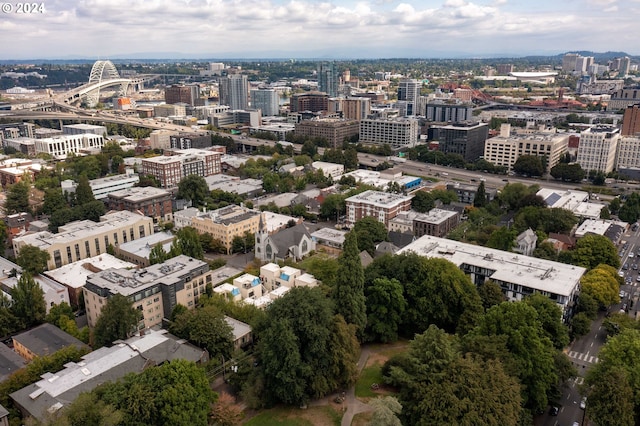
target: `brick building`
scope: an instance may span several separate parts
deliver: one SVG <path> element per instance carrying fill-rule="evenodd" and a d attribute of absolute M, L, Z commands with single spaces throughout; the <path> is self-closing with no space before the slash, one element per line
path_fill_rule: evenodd
<path fill-rule="evenodd" d="M 170 192 L 163 189 L 151 187 L 134 187 L 110 193 L 108 196 L 108 210 L 125 210 L 133 212 L 140 212 L 147 216 L 153 218 L 154 222 L 172 221 L 172 197 Z"/>
<path fill-rule="evenodd" d="M 400 212 L 406 211 L 410 210 L 412 196 L 407 196 L 399 194 L 395 194 L 379 191 L 369 190 L 346 199 L 346 216 L 347 224 L 352 225 L 357 221 L 365 217 L 374 217 L 388 227 L 390 218 L 391 220 Z"/>

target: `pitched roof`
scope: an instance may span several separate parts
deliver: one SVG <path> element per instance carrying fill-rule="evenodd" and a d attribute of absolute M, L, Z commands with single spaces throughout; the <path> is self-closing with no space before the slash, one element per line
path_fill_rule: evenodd
<path fill-rule="evenodd" d="M 48 323 L 46 323 L 13 337 L 13 340 L 19 343 L 35 355 L 40 356 L 50 355 L 63 348 L 73 345 L 79 348 L 88 348 L 83 342 L 53 325 Z"/>
<path fill-rule="evenodd" d="M 297 246 L 301 241 L 305 234 L 310 241 L 311 239 L 311 235 L 303 224 L 299 224 L 297 225 L 280 231 L 274 234 L 269 237 L 274 246 L 274 253 L 280 258 L 286 258 L 290 247 Z"/>
<path fill-rule="evenodd" d="M 0 382 L 4 381 L 7 377 L 25 365 L 25 360 L 15 352 L 3 343 L 0 343 Z"/>

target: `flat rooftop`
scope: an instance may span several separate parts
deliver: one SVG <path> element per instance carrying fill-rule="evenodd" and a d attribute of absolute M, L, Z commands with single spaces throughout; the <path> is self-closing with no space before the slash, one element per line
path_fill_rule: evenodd
<path fill-rule="evenodd" d="M 347 198 L 345 202 L 358 203 L 364 203 L 380 207 L 388 208 L 407 201 L 411 200 L 414 196 L 407 196 L 399 194 L 396 194 L 379 191 L 369 190 L 351 197 Z"/>
<path fill-rule="evenodd" d="M 435 208 L 426 213 L 417 214 L 414 218 L 415 221 L 430 223 L 435 224 L 439 224 L 443 222 L 452 217 L 456 216 L 458 213 L 454 211 L 439 209 Z"/>
<path fill-rule="evenodd" d="M 89 281 L 94 285 L 98 287 L 107 289 L 113 294 L 120 294 L 126 296 L 134 294 L 144 289 L 157 284 L 171 285 L 180 281 L 181 277 L 198 268 L 208 264 L 204 262 L 184 255 L 179 255 L 160 264 L 155 264 L 138 270 L 126 269 L 108 269 L 90 276 Z"/>
<path fill-rule="evenodd" d="M 107 253 L 71 263 L 55 269 L 42 273 L 57 282 L 73 288 L 80 288 L 85 285 L 87 277 L 93 274 L 104 270 L 111 269 L 129 268 L 133 269 L 138 267 L 135 264 L 121 260 Z"/>
<path fill-rule="evenodd" d="M 109 195 L 109 197 L 124 199 L 130 202 L 141 202 L 146 200 L 153 199 L 161 197 L 170 196 L 170 192 L 160 188 L 150 187 L 133 187 L 129 188 L 111 192 Z"/>
<path fill-rule="evenodd" d="M 522 255 L 431 236 L 423 236 L 397 252 L 397 254 L 412 252 L 430 258 L 442 258 L 450 261 L 459 267 L 464 264 L 478 266 L 494 272 L 490 275 L 491 279 L 507 282 L 568 297 L 572 294 L 582 275 L 586 272 L 586 268 Z"/>

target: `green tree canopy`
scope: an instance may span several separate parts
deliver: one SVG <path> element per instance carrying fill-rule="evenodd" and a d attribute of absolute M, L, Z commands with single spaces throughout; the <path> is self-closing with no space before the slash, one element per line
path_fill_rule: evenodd
<path fill-rule="evenodd" d="M 325 395 L 339 388 L 349 386 L 355 379 L 358 354 L 358 345 L 355 335 L 355 327 L 347 326 L 342 317 L 333 315 L 331 301 L 325 297 L 321 289 L 292 288 L 285 296 L 274 301 L 267 310 L 267 318 L 256 327 L 256 335 L 258 339 L 257 354 L 259 361 L 256 380 L 264 385 L 262 391 L 255 386 L 250 386 L 267 403 L 280 402 L 297 405 Z"/>
<path fill-rule="evenodd" d="M 576 182 L 580 182 L 584 179 L 586 175 L 585 171 L 581 168 L 579 164 L 572 164 L 560 163 L 551 168 L 550 172 L 551 176 L 557 179 L 564 181 Z"/>
<path fill-rule="evenodd" d="M 188 340 L 197 346 L 206 349 L 209 353 L 211 359 L 218 359 L 222 356 L 229 358 L 233 351 L 233 337 L 232 328 L 226 321 L 222 312 L 216 307 L 212 305 L 208 305 L 201 308 L 188 310 L 177 315 L 170 327 L 170 331 L 177 336 Z"/>
<path fill-rule="evenodd" d="M 94 390 L 100 400 L 114 407 L 125 415 L 122 424 L 133 425 L 174 425 L 178 426 L 207 425 L 210 405 L 216 400 L 217 396 L 211 389 L 204 369 L 188 361 L 177 359 L 159 366 L 147 368 L 140 373 L 130 373 L 118 382 L 105 384 Z"/>
<path fill-rule="evenodd" d="M 134 308 L 128 298 L 119 294 L 115 294 L 109 298 L 103 307 L 98 318 L 94 329 L 93 342 L 93 346 L 97 348 L 110 345 L 117 340 L 123 340 L 129 337 L 137 328 L 139 322 L 142 318 L 142 313 L 139 309 Z"/>
<path fill-rule="evenodd" d="M 416 191 L 411 201 L 411 208 L 416 211 L 422 213 L 428 212 L 435 207 L 434 200 L 432 196 L 429 192 L 425 191 Z"/>
<path fill-rule="evenodd" d="M 543 162 L 541 157 L 534 155 L 520 155 L 516 161 L 513 166 L 513 171 L 519 174 L 527 176 L 542 176 L 545 170 L 544 167 Z"/>
<path fill-rule="evenodd" d="M 484 182 L 483 180 L 479 185 L 474 198 L 473 202 L 473 206 L 478 208 L 487 206 L 488 201 Z"/>
<path fill-rule="evenodd" d="M 178 185 L 178 197 L 192 202 L 193 207 L 200 207 L 205 205 L 205 201 L 209 195 L 208 185 L 202 176 L 191 174 L 181 180 Z"/>
<path fill-rule="evenodd" d="M 78 184 L 75 191 L 75 197 L 77 205 L 83 205 L 91 202 L 95 202 L 96 200 L 94 196 L 90 185 L 89 180 L 86 175 L 83 174 L 78 177 Z"/>
<path fill-rule="evenodd" d="M 562 321 L 562 311 L 558 304 L 551 300 L 550 298 L 539 293 L 535 293 L 524 299 L 525 303 L 531 306 L 537 311 L 539 320 L 546 335 L 553 343 L 555 348 L 561 350 L 568 345 L 569 341 L 568 329 Z"/>
<path fill-rule="evenodd" d="M 387 230 L 384 224 L 373 217 L 368 216 L 359 220 L 355 223 L 352 231 L 357 235 L 358 247 L 360 251 L 365 250 L 372 256 L 375 254 L 375 250 L 378 243 L 388 240 L 387 235 Z"/>
<path fill-rule="evenodd" d="M 514 302 L 497 305 L 488 310 L 472 334 L 490 337 L 503 338 L 509 353 L 502 353 L 497 357 L 505 363 L 515 366 L 515 371 L 523 388 L 522 394 L 525 407 L 535 410 L 542 410 L 547 406 L 548 395 L 558 381 L 554 357 L 556 350 L 543 328 L 535 308 L 524 302 Z"/>
<path fill-rule="evenodd" d="M 403 293 L 403 288 L 399 280 L 382 277 L 383 278 L 376 278 L 371 285 L 366 288 L 367 327 L 366 328 L 366 340 L 371 341 L 378 341 L 384 343 L 395 342 L 398 338 L 398 332 L 406 306 L 406 302 Z"/>
<path fill-rule="evenodd" d="M 578 240 L 574 249 L 571 253 L 572 263 L 590 269 L 594 268 L 601 264 L 605 264 L 611 266 L 616 269 L 620 267 L 620 259 L 615 246 L 606 236 L 592 234 L 588 234 Z"/>
<path fill-rule="evenodd" d="M 11 308 L 13 314 L 18 320 L 22 324 L 23 328 L 27 328 L 44 321 L 46 314 L 46 303 L 44 299 L 44 294 L 40 284 L 35 281 L 29 272 L 25 271 L 19 278 L 16 285 L 11 292 L 12 301 Z"/>
<path fill-rule="evenodd" d="M 616 270 L 606 265 L 599 265 L 582 276 L 581 281 L 581 295 L 586 295 L 596 301 L 601 307 L 606 307 L 619 302 L 619 290 L 620 284 Z"/>
<path fill-rule="evenodd" d="M 172 242 L 169 254 L 169 257 L 174 257 L 180 254 L 202 260 L 204 257 L 204 252 L 201 245 L 197 231 L 192 227 L 188 226 L 182 228 L 175 232 L 175 237 Z"/>
<path fill-rule="evenodd" d="M 362 338 L 363 337 L 366 324 L 366 311 L 364 289 L 364 273 L 359 255 L 358 240 L 357 235 L 355 231 L 351 231 L 345 236 L 345 240 L 343 244 L 343 250 L 338 261 L 339 267 L 335 282 L 332 291 L 332 297 L 335 303 L 337 313 L 343 316 L 347 324 L 352 324 L 356 326 L 357 335 Z"/>
<path fill-rule="evenodd" d="M 4 210 L 7 215 L 25 212 L 30 212 L 29 198 L 30 186 L 28 180 L 23 180 L 10 186 L 7 191 L 6 199 L 4 205 Z"/>
<path fill-rule="evenodd" d="M 47 265 L 51 255 L 46 251 L 42 250 L 35 246 L 30 245 L 26 245 L 21 247 L 16 258 L 16 262 L 24 271 L 28 272 L 32 275 L 37 275 L 47 270 Z"/>
<path fill-rule="evenodd" d="M 472 355 L 463 356 L 457 339 L 432 325 L 423 334 L 417 335 L 411 343 L 408 352 L 395 357 L 388 361 L 384 368 L 386 382 L 398 388 L 404 424 L 419 425 L 515 425 L 519 424 L 521 405 L 520 387 L 516 379 L 506 373 L 500 361 L 494 359 L 486 361 Z"/>

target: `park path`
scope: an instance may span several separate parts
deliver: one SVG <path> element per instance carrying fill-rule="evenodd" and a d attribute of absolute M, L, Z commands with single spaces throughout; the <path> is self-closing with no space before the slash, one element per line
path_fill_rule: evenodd
<path fill-rule="evenodd" d="M 347 390 L 345 403 L 347 408 L 342 418 L 341 426 L 350 426 L 355 415 L 364 412 L 371 411 L 372 409 L 369 405 L 362 402 L 355 397 L 355 384 Z M 358 374 L 360 374 L 368 361 L 370 354 L 370 350 L 366 347 L 362 347 L 357 367 L 358 367 Z"/>

